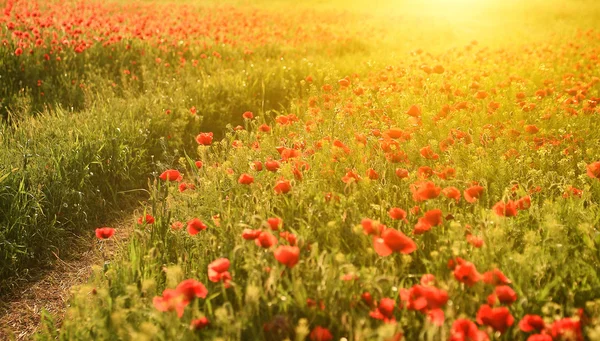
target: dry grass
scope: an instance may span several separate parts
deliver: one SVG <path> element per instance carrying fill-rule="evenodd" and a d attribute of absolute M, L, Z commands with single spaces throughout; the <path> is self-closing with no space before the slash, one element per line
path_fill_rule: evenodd
<path fill-rule="evenodd" d="M 29 281 L 21 285 L 16 289 L 0 297 L 0 340 L 29 340 L 40 326 L 42 312 L 45 310 L 51 314 L 59 327 L 64 316 L 64 312 L 70 296 L 70 289 L 87 281 L 94 265 L 100 265 L 106 260 L 112 259 L 129 235 L 132 226 L 131 222 L 133 218 L 121 219 L 114 226 L 120 231 L 114 238 L 105 243 L 103 252 L 98 246 L 99 241 L 93 236 L 77 238 L 70 253 L 61 259 L 61 255 L 55 254 L 56 260 L 50 268 L 35 270 L 39 273 Z"/>

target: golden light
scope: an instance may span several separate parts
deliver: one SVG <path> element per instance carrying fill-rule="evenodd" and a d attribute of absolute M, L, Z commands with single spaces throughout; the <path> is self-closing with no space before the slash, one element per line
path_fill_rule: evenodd
<path fill-rule="evenodd" d="M 501 1 L 498 0 L 408 0 L 403 4 L 407 7 L 419 11 L 423 14 L 427 14 L 440 17 L 453 18 L 469 16 L 476 14 L 491 7 L 491 6 L 496 5 Z"/>
<path fill-rule="evenodd" d="M 540 0 L 400 0 L 371 0 L 371 5 L 367 7 L 370 11 L 392 20 L 401 32 L 398 39 L 410 39 L 416 43 L 435 45 L 439 46 L 466 43 L 476 39 L 493 44 L 492 40 L 504 39 L 502 33 L 509 26 L 513 31 L 523 28 L 530 18 L 524 18 L 521 13 L 528 12 L 523 10 L 524 7 L 536 6 Z M 364 5 L 366 0 L 354 0 Z"/>

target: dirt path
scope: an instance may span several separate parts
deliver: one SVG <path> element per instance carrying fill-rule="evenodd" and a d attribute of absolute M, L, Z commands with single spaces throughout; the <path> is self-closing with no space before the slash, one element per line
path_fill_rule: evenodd
<path fill-rule="evenodd" d="M 56 263 L 49 269 L 36 269 L 39 273 L 30 281 L 21 285 L 16 289 L 0 298 L 0 340 L 29 340 L 39 327 L 43 310 L 48 311 L 60 325 L 65 311 L 72 287 L 86 282 L 91 274 L 93 265 L 103 265 L 103 257 L 99 247 L 99 241 L 94 237 L 84 238 L 79 236 L 74 244 L 77 251 L 71 253 L 63 259 L 55 253 Z M 132 217 L 120 220 L 118 224 L 112 225 L 117 229 L 114 238 L 105 243 L 105 253 L 108 258 L 112 258 L 121 245 L 126 241 L 132 226 Z"/>

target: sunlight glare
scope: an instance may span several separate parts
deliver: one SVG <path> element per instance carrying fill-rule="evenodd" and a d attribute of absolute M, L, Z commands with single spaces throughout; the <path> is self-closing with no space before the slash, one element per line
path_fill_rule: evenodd
<path fill-rule="evenodd" d="M 462 18 L 475 16 L 482 11 L 487 9 L 492 5 L 498 3 L 498 0 L 409 0 L 406 4 L 415 10 L 417 10 L 422 13 L 427 13 L 432 16 L 438 17 L 442 17 L 450 19 L 456 19 L 460 20 Z"/>

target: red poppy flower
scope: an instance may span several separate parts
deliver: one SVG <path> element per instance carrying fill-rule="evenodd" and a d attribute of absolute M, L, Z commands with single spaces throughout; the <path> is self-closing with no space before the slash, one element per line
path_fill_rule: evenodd
<path fill-rule="evenodd" d="M 303 175 L 300 169 L 295 166 L 292 171 L 293 174 L 295 179 L 299 181 L 301 181 L 303 179 Z"/>
<path fill-rule="evenodd" d="M 448 296 L 447 292 L 430 285 L 422 285 L 416 284 L 408 290 L 404 289 L 400 291 L 400 297 L 406 304 L 406 308 L 410 310 L 414 310 L 423 312 L 430 309 L 437 309 L 442 307 L 448 302 Z"/>
<path fill-rule="evenodd" d="M 553 323 L 551 329 L 551 335 L 554 340 L 584 341 L 584 340 L 581 328 L 581 321 L 571 318 L 563 318 Z"/>
<path fill-rule="evenodd" d="M 218 273 L 220 273 L 224 272 L 228 270 L 230 266 L 230 261 L 226 258 L 220 258 L 215 260 L 208 265 L 209 270 L 212 270 Z"/>
<path fill-rule="evenodd" d="M 241 174 L 238 180 L 238 182 L 239 184 L 248 185 L 252 184 L 254 181 L 254 177 L 251 176 L 251 175 L 244 173 L 242 174 Z"/>
<path fill-rule="evenodd" d="M 187 222 L 187 230 L 190 235 L 195 235 L 199 232 L 206 229 L 207 227 L 202 221 L 197 218 L 195 218 Z"/>
<path fill-rule="evenodd" d="M 364 218 L 363 220 L 362 218 L 361 224 L 363 228 L 363 232 L 367 235 L 369 235 L 373 234 L 378 235 L 385 229 L 385 225 L 383 225 L 378 222 L 368 218 Z"/>
<path fill-rule="evenodd" d="M 494 293 L 499 302 L 503 304 L 509 305 L 513 303 L 517 300 L 517 295 L 513 289 L 508 286 L 504 285 L 499 285 L 501 286 L 496 286 Z"/>
<path fill-rule="evenodd" d="M 230 261 L 226 258 L 220 258 L 215 260 L 208 265 L 208 277 L 211 282 L 218 282 L 222 281 L 227 289 L 230 285 L 229 283 L 232 278 L 228 270 L 230 266 Z"/>
<path fill-rule="evenodd" d="M 379 176 L 377 172 L 374 169 L 370 168 L 369 168 L 366 173 L 367 177 L 372 180 L 375 180 L 379 178 Z"/>
<path fill-rule="evenodd" d="M 366 305 L 370 307 L 372 307 L 373 303 L 372 295 L 368 292 L 363 292 L 365 293 L 361 294 L 361 298 Z"/>
<path fill-rule="evenodd" d="M 499 285 L 503 285 L 510 284 L 511 282 L 499 269 L 495 268 L 493 270 L 485 272 L 483 275 L 483 280 L 486 284 L 495 285 L 495 286 Z"/>
<path fill-rule="evenodd" d="M 271 127 L 266 124 L 261 124 L 263 125 L 259 126 L 258 130 L 262 132 L 266 132 L 267 133 L 271 131 Z"/>
<path fill-rule="evenodd" d="M 415 117 L 420 117 L 421 115 L 421 110 L 418 106 L 414 105 L 412 105 L 406 113 L 407 114 L 410 116 Z"/>
<path fill-rule="evenodd" d="M 448 138 L 443 140 L 439 143 L 439 147 L 442 152 L 448 151 L 451 145 L 452 146 L 453 146 L 455 142 L 454 139 L 450 138 Z"/>
<path fill-rule="evenodd" d="M 427 145 L 427 146 L 420 149 L 420 152 L 421 156 L 427 159 L 431 159 L 435 160 L 439 159 L 439 155 L 435 153 L 430 145 Z"/>
<path fill-rule="evenodd" d="M 455 178 L 456 174 L 456 170 L 454 168 L 450 167 L 446 167 L 441 170 L 441 171 L 437 172 L 433 172 L 441 179 L 448 180 Z"/>
<path fill-rule="evenodd" d="M 474 235 L 470 234 L 469 233 L 466 237 L 467 242 L 476 248 L 481 248 L 484 244 L 484 240 Z"/>
<path fill-rule="evenodd" d="M 420 182 L 411 185 L 410 188 L 413 196 L 413 200 L 418 202 L 425 201 L 429 199 L 433 199 L 438 197 L 441 191 L 441 187 L 436 187 L 434 183 L 430 181 Z"/>
<path fill-rule="evenodd" d="M 350 85 L 350 81 L 347 79 L 342 79 L 338 81 L 338 85 L 339 83 L 340 87 L 343 87 L 344 88 L 349 86 Z"/>
<path fill-rule="evenodd" d="M 153 299 L 153 304 L 156 309 L 162 312 L 176 311 L 179 318 L 183 317 L 184 310 L 188 303 L 185 299 L 184 295 L 178 291 L 173 289 L 165 289 L 162 296 L 155 296 Z"/>
<path fill-rule="evenodd" d="M 519 323 L 519 327 L 521 331 L 525 332 L 540 331 L 544 330 L 546 328 L 545 323 L 542 317 L 538 315 L 525 315 L 521 320 Z"/>
<path fill-rule="evenodd" d="M 454 270 L 454 277 L 459 281 L 466 284 L 468 287 L 472 286 L 481 280 L 482 276 L 478 273 L 476 268 L 474 264 L 470 262 L 464 261 L 463 263 L 456 266 Z"/>
<path fill-rule="evenodd" d="M 95 230 L 95 234 L 98 239 L 107 239 L 113 236 L 115 231 L 114 228 L 106 227 L 100 227 L 102 228 L 98 228 Z"/>
<path fill-rule="evenodd" d="M 514 319 L 507 307 L 502 307 L 492 308 L 488 305 L 483 305 L 479 308 L 476 319 L 480 325 L 486 325 L 492 327 L 496 331 L 503 333 L 514 323 Z"/>
<path fill-rule="evenodd" d="M 178 191 L 182 193 L 188 189 L 193 190 L 195 189 L 195 185 L 190 183 L 190 184 L 181 182 L 178 186 Z"/>
<path fill-rule="evenodd" d="M 530 196 L 526 196 L 521 198 L 516 201 L 516 206 L 518 210 L 525 210 L 530 208 L 531 206 L 531 198 Z"/>
<path fill-rule="evenodd" d="M 269 160 L 265 162 L 265 166 L 268 171 L 275 172 L 280 168 L 280 166 L 279 162 L 273 160 Z"/>
<path fill-rule="evenodd" d="M 600 179 L 600 161 L 599 161 L 586 165 L 587 175 L 591 178 L 593 178 Z"/>
<path fill-rule="evenodd" d="M 401 232 L 394 229 L 387 228 L 383 230 L 380 237 L 373 237 L 373 243 L 375 250 L 380 256 L 385 257 L 390 255 L 395 252 L 397 252 L 405 254 L 409 254 L 413 252 L 417 249 L 416 243 L 410 238 L 405 235 Z"/>
<path fill-rule="evenodd" d="M 354 183 L 352 182 L 357 182 L 361 180 L 361 177 L 355 172 L 351 170 L 348 170 L 344 177 L 342 177 L 342 181 L 347 184 Z"/>
<path fill-rule="evenodd" d="M 480 197 L 484 190 L 484 187 L 476 185 L 468 188 L 464 191 L 464 196 L 466 201 L 470 203 L 473 203 L 477 201 Z"/>
<path fill-rule="evenodd" d="M 441 309 L 431 309 L 426 312 L 428 319 L 435 325 L 439 327 L 443 326 L 445 319 L 445 315 L 443 310 Z"/>
<path fill-rule="evenodd" d="M 320 326 L 316 326 L 311 332 L 309 336 L 310 340 L 313 341 L 332 341 L 333 337 L 329 330 Z"/>
<path fill-rule="evenodd" d="M 242 238 L 244 238 L 246 240 L 254 240 L 259 237 L 259 235 L 263 232 L 260 230 L 244 229 L 242 233 Z"/>
<path fill-rule="evenodd" d="M 190 326 L 191 329 L 198 330 L 202 329 L 208 326 L 210 323 L 207 317 L 200 317 L 202 318 L 195 319 L 191 321 Z"/>
<path fill-rule="evenodd" d="M 517 215 L 518 214 L 517 207 L 516 203 L 514 201 L 510 200 L 509 201 L 505 203 L 501 201 L 495 204 L 493 207 L 494 212 L 499 216 L 509 217 L 513 217 Z"/>
<path fill-rule="evenodd" d="M 207 132 L 209 133 L 200 133 L 196 138 L 197 143 L 201 145 L 209 145 L 212 143 L 213 139 L 213 133 L 211 132 Z"/>
<path fill-rule="evenodd" d="M 463 264 L 467 261 L 460 257 L 450 258 L 447 264 L 448 269 L 453 270 L 455 270 L 457 266 Z"/>
<path fill-rule="evenodd" d="M 170 169 L 172 170 L 167 170 L 162 173 L 159 177 L 161 180 L 166 181 L 180 181 L 182 180 L 182 176 L 180 172 L 176 170 L 174 170 Z"/>
<path fill-rule="evenodd" d="M 450 199 L 454 199 L 457 204 L 460 200 L 461 195 L 460 190 L 455 187 L 450 186 L 443 189 L 442 192 L 443 195 Z"/>
<path fill-rule="evenodd" d="M 475 95 L 476 98 L 479 99 L 484 99 L 488 97 L 490 95 L 485 91 L 477 91 Z"/>
<path fill-rule="evenodd" d="M 286 231 L 287 232 L 280 232 L 280 237 L 286 240 L 290 245 L 295 246 L 297 242 L 297 238 L 296 235 Z"/>
<path fill-rule="evenodd" d="M 407 212 L 401 208 L 393 207 L 388 211 L 388 215 L 389 215 L 391 219 L 398 220 L 402 220 L 406 218 L 407 214 Z"/>
<path fill-rule="evenodd" d="M 244 117 L 242 118 L 249 119 L 253 119 L 254 117 L 253 113 L 249 111 L 245 112 L 244 112 L 242 116 Z"/>
<path fill-rule="evenodd" d="M 365 134 L 355 134 L 355 139 L 357 142 L 358 143 L 365 145 L 367 144 L 367 138 Z"/>
<path fill-rule="evenodd" d="M 399 178 L 404 179 L 402 178 L 406 178 L 410 175 L 409 174 L 408 170 L 402 168 L 397 168 L 395 171 L 395 173 Z"/>
<path fill-rule="evenodd" d="M 283 125 L 282 126 L 291 124 L 291 122 L 288 117 L 289 116 L 277 116 L 275 119 L 275 120 L 279 125 Z"/>
<path fill-rule="evenodd" d="M 280 154 L 283 161 L 288 161 L 294 159 L 296 159 L 302 156 L 302 152 L 300 150 L 289 148 L 284 148 L 281 152 Z M 300 168 L 304 168 L 304 167 L 308 168 L 308 163 L 299 160 L 298 159 L 296 163 Z"/>
<path fill-rule="evenodd" d="M 204 285 L 200 282 L 193 279 L 188 279 L 179 283 L 176 290 L 184 296 L 184 300 L 188 301 L 192 301 L 196 297 L 202 298 L 206 298 L 208 291 Z"/>
<path fill-rule="evenodd" d="M 458 319 L 453 322 L 451 330 L 451 335 L 449 341 L 488 341 L 489 338 L 485 332 L 481 331 L 477 328 L 476 324 L 469 320 L 465 319 Z"/>
<path fill-rule="evenodd" d="M 267 219 L 267 222 L 272 231 L 273 230 L 278 230 L 282 228 L 283 226 L 283 220 L 280 218 L 276 217 L 272 217 Z"/>
<path fill-rule="evenodd" d="M 154 224 L 155 220 L 155 219 L 152 215 L 148 214 L 144 215 L 146 216 L 140 217 L 138 218 L 137 223 L 140 224 Z"/>
<path fill-rule="evenodd" d="M 386 322 L 391 322 L 396 320 L 393 315 L 395 306 L 395 301 L 390 298 L 382 298 L 377 308 L 373 311 L 371 311 L 369 315 L 373 318 L 385 321 Z"/>
<path fill-rule="evenodd" d="M 413 234 L 418 235 L 424 234 L 430 230 L 431 230 L 432 226 L 432 225 L 423 218 L 419 218 L 413 229 Z"/>
<path fill-rule="evenodd" d="M 292 268 L 297 264 L 299 260 L 300 250 L 297 246 L 290 246 L 282 245 L 277 248 L 274 252 L 275 257 L 278 262 L 288 267 L 288 268 Z"/>
<path fill-rule="evenodd" d="M 383 316 L 390 318 L 394 313 L 394 308 L 396 305 L 396 301 L 392 300 L 394 299 L 389 298 L 385 297 L 387 298 L 382 298 L 380 302 L 378 307 L 379 311 L 383 314 Z"/>
<path fill-rule="evenodd" d="M 422 179 L 426 179 L 430 178 L 433 174 L 433 169 L 430 167 L 426 166 L 422 166 L 418 168 L 417 173 L 419 178 Z"/>
<path fill-rule="evenodd" d="M 195 165 L 197 169 L 198 169 L 202 168 L 203 164 L 203 162 L 201 161 L 195 161 Z"/>
<path fill-rule="evenodd" d="M 569 186 L 563 194 L 562 197 L 565 198 L 569 198 L 571 195 L 575 197 L 581 198 L 583 193 L 583 190 L 581 190 L 572 186 Z"/>
<path fill-rule="evenodd" d="M 525 125 L 524 129 L 527 133 L 531 134 L 535 134 L 535 133 L 539 132 L 539 128 L 537 126 L 533 125 Z"/>
<path fill-rule="evenodd" d="M 423 217 L 422 218 L 423 220 L 432 226 L 438 226 L 442 224 L 442 211 L 439 209 L 435 209 L 425 212 Z"/>
<path fill-rule="evenodd" d="M 350 148 L 343 143 L 342 141 L 338 140 L 334 140 L 333 142 L 333 146 L 342 149 L 346 154 L 350 154 Z"/>
<path fill-rule="evenodd" d="M 267 248 L 269 248 L 277 244 L 278 241 L 276 237 L 271 234 L 270 232 L 264 231 L 262 231 L 255 240 L 256 245 L 260 247 Z"/>
<path fill-rule="evenodd" d="M 420 281 L 421 285 L 427 286 L 432 285 L 434 284 L 435 280 L 435 276 L 432 274 L 425 274 L 421 277 Z"/>
<path fill-rule="evenodd" d="M 284 179 L 276 182 L 274 189 L 275 193 L 280 194 L 284 194 L 288 193 L 291 189 L 292 187 L 290 181 Z"/>
<path fill-rule="evenodd" d="M 259 172 L 262 171 L 263 167 L 262 163 L 259 161 L 254 161 L 250 166 L 251 169 Z"/>
<path fill-rule="evenodd" d="M 385 157 L 389 162 L 394 163 L 398 163 L 403 162 L 407 163 L 409 162 L 407 154 L 403 151 L 399 150 L 401 151 L 393 152 L 389 152 L 385 154 Z"/>

